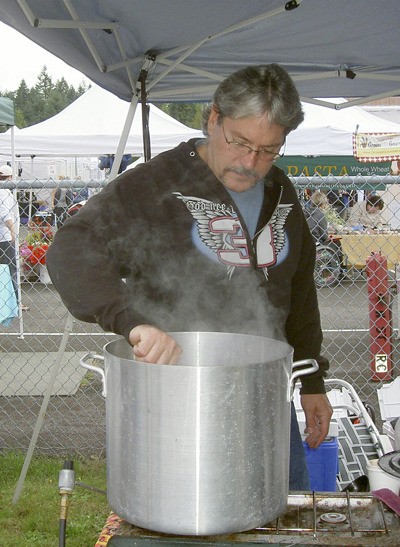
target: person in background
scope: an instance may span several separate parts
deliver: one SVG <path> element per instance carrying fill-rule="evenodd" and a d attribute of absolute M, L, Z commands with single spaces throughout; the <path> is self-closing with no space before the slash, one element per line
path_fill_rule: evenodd
<path fill-rule="evenodd" d="M 316 249 L 294 187 L 282 170 L 273 165 L 283 153 L 286 136 L 302 122 L 304 117 L 298 93 L 288 73 L 278 64 L 247 67 L 232 74 L 219 84 L 211 104 L 204 112 L 204 139 L 192 139 L 119 176 L 89 200 L 83 208 L 59 229 L 47 253 L 47 266 L 54 285 L 71 314 L 80 320 L 96 322 L 106 331 L 123 335 L 132 347 L 132 356 L 141 361 L 168 365 L 179 362 L 181 349 L 169 331 L 204 331 L 250 333 L 287 341 L 294 349 L 294 359 L 315 358 L 321 366 L 317 372 L 302 377 L 301 402 L 306 418 L 306 439 L 311 448 L 319 447 L 328 432 L 332 409 L 325 392 L 324 379 L 329 363 L 321 354 L 322 334 L 316 290 L 313 277 Z M 310 489 L 303 445 L 292 404 L 289 487 L 292 491 Z"/>
<path fill-rule="evenodd" d="M 44 211 L 51 210 L 52 198 L 52 190 L 49 188 L 42 188 L 38 190 L 36 190 L 37 206 L 37 210 L 40 211 Z"/>
<path fill-rule="evenodd" d="M 328 223 L 324 211 L 328 205 L 328 200 L 326 194 L 320 191 L 315 191 L 305 205 L 304 210 L 307 222 L 315 242 L 322 243 L 326 242 L 328 239 Z"/>
<path fill-rule="evenodd" d="M 348 190 L 342 189 L 333 189 L 328 192 L 327 195 L 328 202 L 331 208 L 339 218 L 340 218 L 344 221 L 346 221 L 348 217 L 349 206 L 350 202 L 350 194 Z"/>
<path fill-rule="evenodd" d="M 10 273 L 15 292 L 17 302 L 19 302 L 18 291 L 17 258 L 16 259 L 17 251 L 16 246 L 18 241 L 19 227 L 20 223 L 19 212 L 19 207 L 18 203 L 10 189 L 0 187 L 0 264 L 9 264 Z M 8 165 L 2 165 L 0 168 L 0 186 L 4 182 L 12 180 L 12 168 Z M 21 310 L 26 312 L 29 308 L 21 304 Z"/>
<path fill-rule="evenodd" d="M 100 170 L 104 170 L 108 176 L 109 172 L 110 173 L 114 162 L 115 156 L 114 154 L 109 154 L 105 155 L 99 156 L 99 161 L 98 166 Z M 118 174 L 120 174 L 135 160 L 131 154 L 123 154 L 120 165 L 118 170 Z"/>
<path fill-rule="evenodd" d="M 341 200 L 343 204 L 343 208 L 339 216 L 345 221 L 347 221 L 349 214 L 349 210 L 351 199 L 351 194 L 352 193 L 347 190 L 342 190 L 341 195 Z"/>
<path fill-rule="evenodd" d="M 68 209 L 72 202 L 72 191 L 68 188 L 57 186 L 52 190 L 50 207 L 53 212 L 55 222 L 58 229 L 62 225 L 66 218 Z M 65 177 L 61 175 L 58 177 L 59 181 L 65 180 Z"/>
<path fill-rule="evenodd" d="M 87 187 L 83 186 L 79 188 L 75 187 L 72 190 L 72 201 L 71 205 L 74 204 L 83 203 L 87 201 L 89 197 L 89 192 Z M 80 176 L 75 177 L 75 181 L 80 181 L 82 180 Z"/>
<path fill-rule="evenodd" d="M 384 203 L 381 197 L 377 195 L 370 195 L 364 200 L 355 204 L 354 206 L 350 208 L 350 215 L 346 225 L 352 229 L 365 230 L 370 230 L 381 229 L 388 225 L 382 215 L 382 211 L 384 207 Z"/>
<path fill-rule="evenodd" d="M 340 237 L 333 236 L 339 229 L 338 223 L 341 219 L 330 205 L 327 195 L 324 192 L 317 190 L 311 196 L 304 206 L 304 211 L 309 228 L 316 244 L 324 245 L 330 248 L 335 255 L 340 264 L 343 266 L 343 254 L 340 241 Z"/>

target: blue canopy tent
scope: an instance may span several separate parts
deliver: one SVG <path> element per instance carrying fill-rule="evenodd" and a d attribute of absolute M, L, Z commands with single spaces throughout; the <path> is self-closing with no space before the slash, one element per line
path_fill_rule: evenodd
<path fill-rule="evenodd" d="M 398 46 L 400 39 L 400 3 L 396 0 L 333 0 L 326 2 L 319 0 L 253 0 L 247 3 L 242 0 L 228 0 L 217 2 L 213 0 L 175 0 L 169 3 L 162 0 L 120 0 L 113 2 L 105 0 L 1 0 L 0 19 L 83 73 L 93 81 L 125 100 L 132 102 L 114 164 L 117 170 L 138 100 L 155 102 L 188 101 L 209 101 L 218 83 L 229 73 L 246 65 L 275 62 L 284 66 L 292 76 L 304 101 L 314 101 L 319 96 L 319 103 L 338 109 L 382 97 L 400 94 L 400 67 L 398 63 Z M 323 99 L 338 96 L 353 99 L 344 105 L 331 104 Z"/>

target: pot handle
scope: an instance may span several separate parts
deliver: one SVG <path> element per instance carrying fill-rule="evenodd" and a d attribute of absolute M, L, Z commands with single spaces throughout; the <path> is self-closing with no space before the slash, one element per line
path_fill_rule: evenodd
<path fill-rule="evenodd" d="M 103 389 L 102 390 L 102 396 L 106 398 L 106 390 L 105 373 L 103 369 L 99 367 L 92 365 L 88 364 L 86 361 L 90 359 L 94 359 L 104 361 L 104 356 L 100 355 L 93 352 L 89 352 L 83 356 L 80 360 L 80 365 L 84 368 L 92 371 L 97 373 L 101 376 Z"/>
<path fill-rule="evenodd" d="M 303 360 L 295 361 L 292 365 L 292 372 L 290 381 L 291 385 L 291 397 L 292 399 L 295 383 L 295 381 L 300 377 L 315 372 L 319 369 L 319 365 L 315 359 L 305 359 Z M 293 369 L 301 367 L 299 370 L 293 370 Z"/>

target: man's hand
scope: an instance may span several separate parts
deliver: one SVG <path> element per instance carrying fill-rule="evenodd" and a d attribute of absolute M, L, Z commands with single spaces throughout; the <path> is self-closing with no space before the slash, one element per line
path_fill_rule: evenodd
<path fill-rule="evenodd" d="M 325 394 L 303 394 L 301 397 L 301 404 L 305 414 L 306 420 L 306 427 L 304 433 L 307 433 L 306 441 L 310 448 L 317 448 L 323 441 L 328 434 L 330 421 L 333 411 L 328 398 Z"/>
<path fill-rule="evenodd" d="M 156 364 L 175 364 L 178 362 L 182 352 L 181 348 L 173 338 L 163 331 L 151 325 L 139 325 L 131 330 L 129 336 L 129 342 L 133 347 L 134 356 L 136 360 Z"/>

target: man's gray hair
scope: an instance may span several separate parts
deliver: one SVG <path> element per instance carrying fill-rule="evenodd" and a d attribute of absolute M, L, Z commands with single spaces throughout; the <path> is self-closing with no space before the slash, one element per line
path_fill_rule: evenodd
<path fill-rule="evenodd" d="M 250 116 L 260 117 L 267 113 L 271 123 L 281 126 L 284 130 L 285 136 L 297 127 L 304 120 L 304 114 L 298 92 L 292 79 L 284 68 L 276 64 L 250 66 L 235 72 L 220 83 L 213 97 L 212 104 L 205 108 L 203 112 L 203 133 L 207 135 L 207 124 L 212 106 L 218 111 L 221 121 L 225 116 L 234 119 Z"/>

